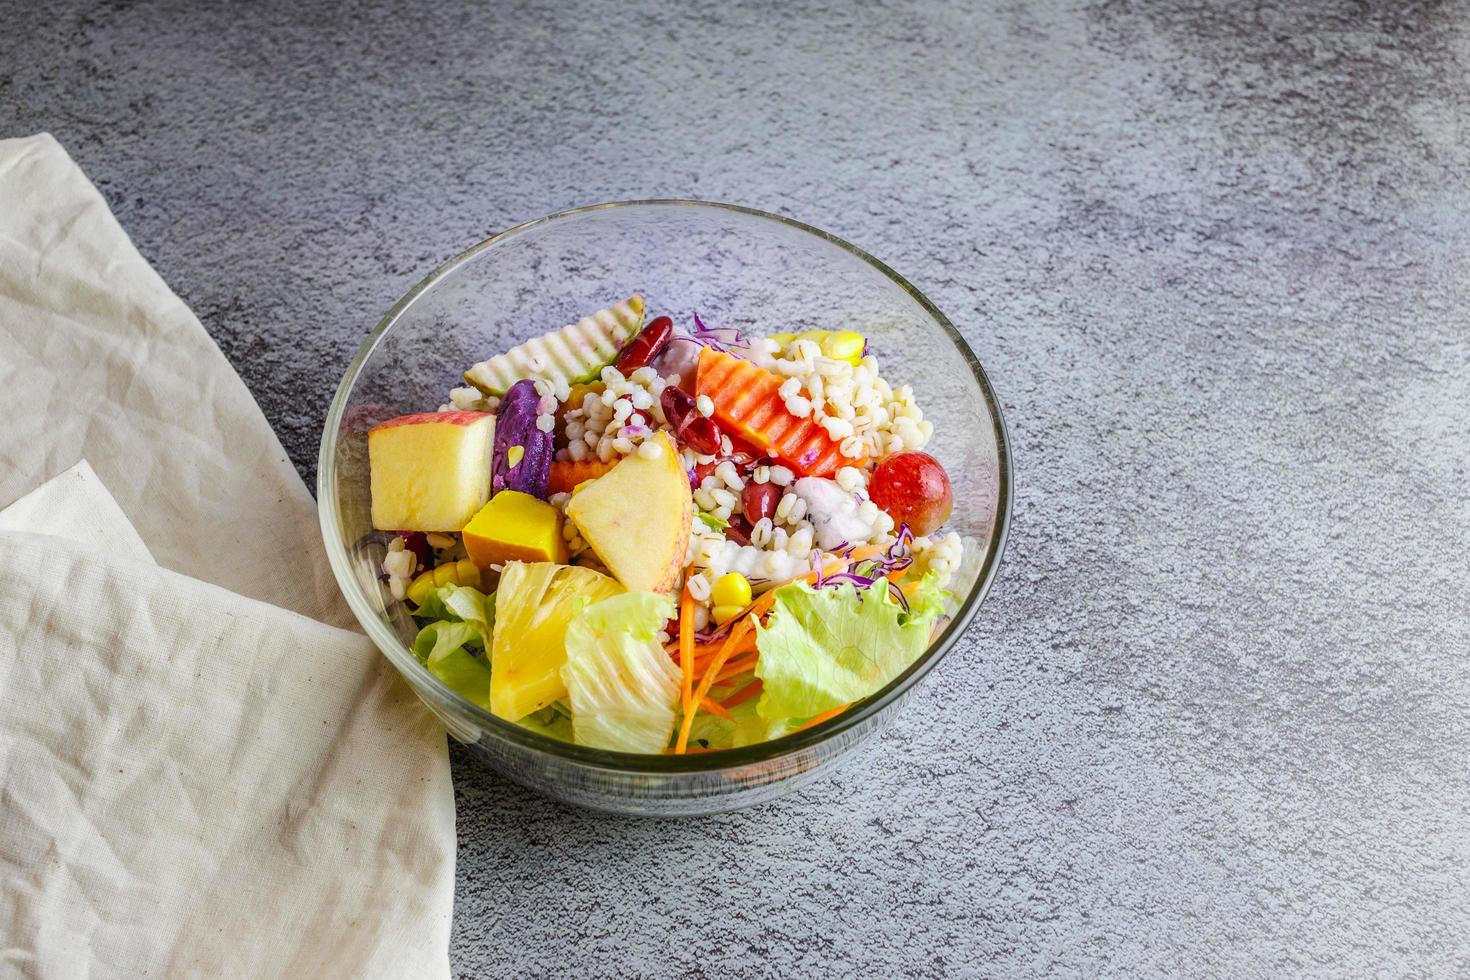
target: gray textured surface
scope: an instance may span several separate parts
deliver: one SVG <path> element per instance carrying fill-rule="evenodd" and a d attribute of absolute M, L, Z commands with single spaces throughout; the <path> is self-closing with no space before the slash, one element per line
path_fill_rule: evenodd
<path fill-rule="evenodd" d="M 1445 5 L 1299 3 L 1282 12 L 1224 4 L 1016 4 L 969 14 L 934 4 L 812 7 L 425 5 L 413 13 L 362 5 L 37 4 L 0 0 L 0 136 L 50 129 L 98 183 L 143 252 L 198 314 L 244 376 L 308 478 L 328 397 L 359 338 L 394 299 L 440 260 L 506 224 L 578 203 L 638 196 L 694 196 L 750 203 L 828 228 L 890 261 L 951 315 L 990 369 L 1008 413 L 1020 471 L 1009 561 L 969 638 L 856 770 L 795 798 L 731 817 L 676 824 L 630 822 L 562 809 L 460 763 L 460 865 L 453 959 L 462 975 L 768 975 L 1470 972 L 1470 586 L 1470 261 L 1470 9 Z"/>

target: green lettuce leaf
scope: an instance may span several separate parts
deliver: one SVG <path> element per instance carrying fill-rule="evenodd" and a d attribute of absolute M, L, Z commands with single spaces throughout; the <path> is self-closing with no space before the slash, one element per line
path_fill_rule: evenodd
<path fill-rule="evenodd" d="M 454 622 L 469 622 L 477 624 L 486 638 L 491 635 L 494 619 L 494 594 L 487 596 L 473 587 L 450 584 L 432 589 L 423 603 L 412 611 L 414 618 Z"/>
<path fill-rule="evenodd" d="M 913 594 L 908 596 L 909 612 L 901 614 L 900 621 L 904 624 L 922 622 L 932 624 L 941 617 L 947 614 L 949 603 L 955 599 L 953 594 L 938 587 L 938 573 L 930 572 L 923 576 Z"/>
<path fill-rule="evenodd" d="M 485 655 L 494 619 L 494 595 L 487 596 L 472 587 L 447 585 L 433 590 L 413 615 L 434 620 L 421 628 L 411 646 L 413 653 L 447 686 L 475 704 L 489 710 L 490 671 Z"/>
<path fill-rule="evenodd" d="M 729 709 L 733 723 L 707 711 L 697 712 L 692 726 L 689 744 L 703 749 L 718 750 L 747 746 L 779 738 L 797 727 L 797 722 L 787 720 L 769 721 L 758 714 L 758 699 L 752 698 Z"/>
<path fill-rule="evenodd" d="M 701 522 L 709 529 L 717 532 L 724 531 L 729 525 L 728 521 L 711 514 L 701 512 L 696 515 Z"/>
<path fill-rule="evenodd" d="M 814 589 L 800 582 L 779 589 L 768 623 L 757 632 L 758 662 L 754 673 L 764 682 L 756 713 L 769 723 L 801 721 L 878 692 L 926 651 L 935 619 L 944 612 L 944 596 L 931 575 L 920 582 L 907 613 L 881 585 L 861 590 L 850 583 Z"/>
<path fill-rule="evenodd" d="M 628 592 L 595 602 L 576 612 L 567 627 L 565 637 L 567 661 L 561 672 L 568 691 L 574 739 L 579 744 L 627 752 L 658 753 L 668 746 L 678 714 L 680 672 L 657 638 L 657 633 L 675 613 L 673 598 L 646 592 Z"/>
<path fill-rule="evenodd" d="M 526 715 L 517 722 L 521 726 L 562 741 L 573 742 L 574 738 L 569 708 L 564 702 L 558 701 L 544 708 Z"/>
<path fill-rule="evenodd" d="M 484 642 L 479 625 L 440 621 L 429 624 L 421 629 L 412 646 L 413 651 L 440 680 L 462 696 L 488 710 L 489 706 L 490 676 L 489 665 L 466 648 L 466 644 Z"/>

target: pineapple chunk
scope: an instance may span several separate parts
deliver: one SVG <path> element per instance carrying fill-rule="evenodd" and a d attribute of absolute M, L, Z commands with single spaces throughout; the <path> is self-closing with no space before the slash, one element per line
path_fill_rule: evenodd
<path fill-rule="evenodd" d="M 496 616 L 491 647 L 490 709 L 495 715 L 514 722 L 568 695 L 561 671 L 567 661 L 565 638 L 568 623 L 583 605 L 623 592 L 622 587 L 612 579 L 590 569 L 546 563 L 508 562 L 497 589 Z"/>

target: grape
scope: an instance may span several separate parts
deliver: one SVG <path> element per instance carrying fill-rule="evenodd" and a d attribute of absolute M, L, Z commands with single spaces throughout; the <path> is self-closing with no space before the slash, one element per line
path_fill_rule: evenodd
<path fill-rule="evenodd" d="M 614 364 L 615 368 L 626 377 L 639 368 L 649 365 L 654 360 L 667 344 L 673 332 L 673 321 L 668 316 L 660 316 L 651 321 L 636 335 L 624 345 Z"/>
<path fill-rule="evenodd" d="M 952 513 L 953 499 L 949 478 L 940 463 L 930 455 L 917 451 L 902 451 L 889 456 L 880 462 L 875 470 L 869 490 L 871 500 L 899 524 L 907 524 L 914 535 L 926 535 L 942 526 Z"/>
<path fill-rule="evenodd" d="M 753 525 L 764 518 L 773 518 L 782 495 L 782 489 L 775 484 L 750 482 L 746 484 L 741 496 L 742 510 L 746 518 Z"/>

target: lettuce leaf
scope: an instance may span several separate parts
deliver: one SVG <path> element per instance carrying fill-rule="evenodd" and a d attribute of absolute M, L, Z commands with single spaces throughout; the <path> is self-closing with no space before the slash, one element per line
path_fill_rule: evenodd
<path fill-rule="evenodd" d="M 544 708 L 526 715 L 517 722 L 521 726 L 559 740 L 569 742 L 574 741 L 569 708 L 564 702 L 558 701 Z"/>
<path fill-rule="evenodd" d="M 413 613 L 416 617 L 434 620 L 420 629 L 411 646 L 412 651 L 445 685 L 472 702 L 489 711 L 490 670 L 485 658 L 494 618 L 494 595 L 487 596 L 472 587 L 447 585 L 433 590 Z"/>
<path fill-rule="evenodd" d="M 628 592 L 595 602 L 576 612 L 567 627 L 565 637 L 567 662 L 560 672 L 568 690 L 574 739 L 579 744 L 627 752 L 658 753 L 668 746 L 678 713 L 680 672 L 657 638 L 657 633 L 675 613 L 673 598 L 648 592 Z"/>
<path fill-rule="evenodd" d="M 758 699 L 753 698 L 728 709 L 734 721 L 728 721 L 707 711 L 697 712 L 691 728 L 690 745 L 709 750 L 736 748 L 768 741 L 786 735 L 797 726 L 798 722 L 786 720 L 769 721 L 758 714 Z"/>
<path fill-rule="evenodd" d="M 729 522 L 712 514 L 700 512 L 696 514 L 697 518 L 708 528 L 712 531 L 719 532 L 723 531 L 729 526 Z"/>
<path fill-rule="evenodd" d="M 806 719 L 875 694 L 914 662 L 927 649 L 934 621 L 944 612 L 944 594 L 931 574 L 922 579 L 906 611 L 881 584 L 861 590 L 849 583 L 815 589 L 801 582 L 780 588 L 767 624 L 757 630 L 759 659 L 754 673 L 764 682 L 757 708 L 759 717 L 774 724 Z"/>

